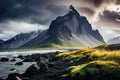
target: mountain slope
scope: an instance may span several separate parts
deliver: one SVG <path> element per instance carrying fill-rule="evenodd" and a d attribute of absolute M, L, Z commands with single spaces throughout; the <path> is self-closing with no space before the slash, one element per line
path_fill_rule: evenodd
<path fill-rule="evenodd" d="M 32 31 L 34 32 L 27 33 L 23 33 L 19 34 L 12 38 L 13 39 L 8 40 L 0 45 L 1 48 L 17 48 L 23 45 L 36 37 L 42 32 L 40 31 Z"/>

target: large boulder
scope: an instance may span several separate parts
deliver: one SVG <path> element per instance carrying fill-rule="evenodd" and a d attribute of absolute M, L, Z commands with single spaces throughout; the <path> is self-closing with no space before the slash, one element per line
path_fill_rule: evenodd
<path fill-rule="evenodd" d="M 20 55 L 16 58 L 23 59 L 24 57 L 25 56 Z"/>
<path fill-rule="evenodd" d="M 19 66 L 24 64 L 22 63 L 24 62 L 16 62 L 15 65 L 19 65 Z"/>
<path fill-rule="evenodd" d="M 32 62 L 34 60 L 30 57 L 25 57 L 27 58 L 24 58 L 23 62 Z"/>
<path fill-rule="evenodd" d="M 27 69 L 24 74 L 24 75 L 29 77 L 29 76 L 37 74 L 40 70 L 40 68 L 36 65 L 32 64 L 34 65 L 32 65 L 28 68 Z"/>
<path fill-rule="evenodd" d="M 39 67 L 41 72 L 42 71 L 46 71 L 48 68 L 49 59 L 41 57 L 37 60 L 37 64 Z"/>
<path fill-rule="evenodd" d="M 10 60 L 6 57 L 4 57 L 0 59 L 0 61 L 5 62 L 9 61 Z"/>
<path fill-rule="evenodd" d="M 13 58 L 11 61 L 11 62 L 15 62 L 17 60 Z"/>

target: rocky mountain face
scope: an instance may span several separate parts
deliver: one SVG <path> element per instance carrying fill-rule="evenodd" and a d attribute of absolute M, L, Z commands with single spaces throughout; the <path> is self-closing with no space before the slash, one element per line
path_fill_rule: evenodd
<path fill-rule="evenodd" d="M 91 25 L 87 19 L 86 17 L 80 15 L 75 8 L 71 5 L 69 8 L 69 12 L 66 15 L 57 17 L 56 19 L 52 21 L 48 30 L 40 32 L 33 32 L 26 34 L 20 34 L 11 39 L 7 41 L 3 44 L 2 45 L 3 48 L 10 48 L 27 47 L 31 47 L 35 46 L 42 47 L 42 46 L 46 47 L 50 47 L 52 46 L 48 44 L 54 44 L 62 46 L 71 47 L 78 47 L 82 46 L 80 47 L 87 46 L 93 46 L 104 43 L 104 41 L 101 35 L 98 30 L 93 30 Z"/>
<path fill-rule="evenodd" d="M 120 36 L 117 37 L 112 39 L 111 39 L 106 43 L 108 44 L 120 44 Z"/>
<path fill-rule="evenodd" d="M 57 17 L 55 20 L 53 20 L 48 31 L 49 39 L 49 40 L 52 39 L 51 41 L 53 42 L 57 41 L 57 43 L 61 42 L 60 40 L 62 39 L 64 41 L 68 41 L 65 43 L 68 43 L 69 42 L 71 38 L 73 38 L 75 43 L 76 43 L 76 40 L 82 36 L 86 36 L 88 39 L 89 37 L 88 42 L 89 40 L 88 45 L 90 41 L 91 43 L 93 42 L 98 44 L 99 43 L 104 43 L 104 41 L 101 35 L 98 30 L 92 30 L 92 26 L 91 25 L 86 18 L 86 17 L 80 15 L 75 8 L 71 5 L 69 9 L 69 11 L 66 15 Z M 81 41 L 81 39 L 78 40 L 80 41 L 77 40 L 78 43 L 82 42 Z M 75 37 L 73 36 L 77 36 L 77 37 L 75 40 Z M 85 37 L 84 38 L 85 40 Z"/>

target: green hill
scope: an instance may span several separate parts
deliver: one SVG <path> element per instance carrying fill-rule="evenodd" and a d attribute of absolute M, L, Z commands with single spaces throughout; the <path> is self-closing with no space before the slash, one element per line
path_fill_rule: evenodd
<path fill-rule="evenodd" d="M 69 61 L 69 62 L 74 64 L 76 62 L 83 62 L 82 64 L 80 63 L 79 65 L 71 66 L 66 69 L 66 73 L 60 76 L 64 78 L 66 77 L 70 77 L 71 79 L 78 80 L 91 80 L 89 79 L 94 80 L 120 80 L 120 53 L 119 44 L 115 44 L 113 45 L 104 45 L 98 46 L 94 48 L 83 48 L 79 50 L 70 52 L 66 52 L 58 54 L 57 57 L 61 59 Z"/>

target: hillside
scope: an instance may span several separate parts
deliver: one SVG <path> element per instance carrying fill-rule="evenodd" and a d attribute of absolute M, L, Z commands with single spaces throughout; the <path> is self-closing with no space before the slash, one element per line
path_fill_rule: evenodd
<path fill-rule="evenodd" d="M 71 65 L 72 64 L 78 63 L 77 65 L 71 66 L 67 68 L 66 69 L 66 73 L 62 74 L 61 77 L 61 78 L 69 80 L 73 80 L 71 79 L 77 80 L 81 79 L 82 80 L 119 80 L 120 78 L 119 73 L 120 75 L 120 61 L 119 63 L 120 55 L 120 47 L 118 50 L 118 48 L 120 45 L 118 47 L 118 43 L 117 45 L 104 45 L 93 48 L 84 48 L 76 51 L 68 52 L 61 53 L 57 55 L 58 58 L 69 61 Z"/>

